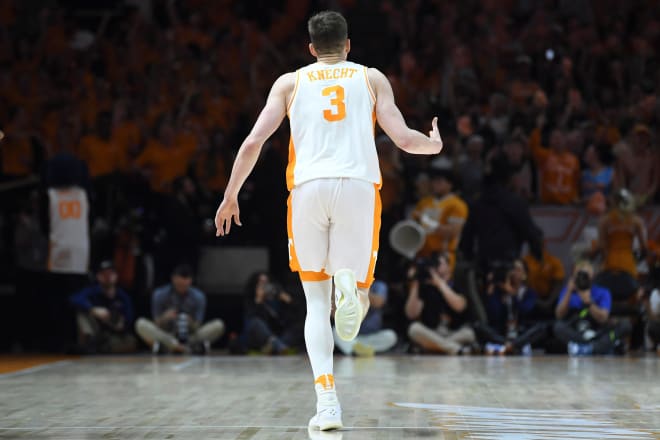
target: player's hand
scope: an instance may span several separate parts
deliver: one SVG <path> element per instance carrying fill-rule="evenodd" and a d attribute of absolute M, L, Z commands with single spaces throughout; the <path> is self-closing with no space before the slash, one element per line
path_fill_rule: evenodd
<path fill-rule="evenodd" d="M 0 141 L 5 137 L 4 133 L 1 129 L 0 132 Z"/>
<path fill-rule="evenodd" d="M 429 136 L 432 141 L 438 142 L 442 143 L 442 141 L 438 128 L 437 124 L 438 118 L 434 117 L 432 121 L 432 129 L 429 133 Z"/>
<path fill-rule="evenodd" d="M 169 322 L 175 320 L 177 317 L 178 313 L 176 309 L 171 308 L 167 310 L 161 315 L 161 320 L 165 322 Z"/>
<path fill-rule="evenodd" d="M 566 286 L 566 291 L 568 296 L 569 296 L 576 290 L 573 277 L 571 276 L 568 280 Z"/>
<path fill-rule="evenodd" d="M 223 236 L 229 233 L 231 228 L 232 220 L 239 226 L 241 226 L 239 208 L 237 200 L 225 198 L 220 205 L 216 213 L 215 221 L 216 231 L 216 236 Z"/>
<path fill-rule="evenodd" d="M 93 307 L 90 312 L 91 312 L 92 316 L 103 322 L 108 322 L 110 319 L 110 313 L 108 309 L 103 307 Z"/>
<path fill-rule="evenodd" d="M 437 289 L 441 290 L 445 287 L 447 286 L 445 280 L 441 278 L 438 272 L 433 268 L 429 268 L 428 271 L 431 278 L 430 277 L 429 284 L 434 285 Z"/>

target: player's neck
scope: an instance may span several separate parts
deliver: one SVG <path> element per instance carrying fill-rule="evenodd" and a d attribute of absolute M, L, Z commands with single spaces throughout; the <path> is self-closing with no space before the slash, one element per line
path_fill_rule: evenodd
<path fill-rule="evenodd" d="M 340 54 L 333 54 L 321 55 L 317 56 L 317 61 L 318 63 L 329 64 L 335 64 L 340 63 L 346 61 L 346 54 L 342 53 L 338 53 Z"/>

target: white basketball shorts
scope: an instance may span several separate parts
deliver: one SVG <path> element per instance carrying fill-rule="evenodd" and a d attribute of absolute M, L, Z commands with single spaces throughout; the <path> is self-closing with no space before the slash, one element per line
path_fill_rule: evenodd
<path fill-rule="evenodd" d="M 354 271 L 360 288 L 369 288 L 372 282 L 377 256 L 381 218 L 381 206 L 379 185 L 362 180 L 347 178 L 323 178 L 308 181 L 294 187 L 289 195 L 287 222 L 290 269 L 299 273 L 302 281 L 319 281 L 328 279 L 339 269 L 346 268 Z"/>

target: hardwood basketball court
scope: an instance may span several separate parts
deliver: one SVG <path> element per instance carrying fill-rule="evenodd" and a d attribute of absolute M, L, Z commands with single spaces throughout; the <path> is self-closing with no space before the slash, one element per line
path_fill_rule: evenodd
<path fill-rule="evenodd" d="M 224 439 L 228 440 L 289 439 L 519 439 L 660 439 L 660 365 L 656 356 L 617 358 L 520 357 L 516 358 L 484 357 L 395 356 L 368 358 L 335 357 L 335 378 L 343 408 L 345 429 L 334 432 L 308 432 L 307 423 L 316 408 L 311 373 L 306 356 L 276 357 L 161 357 L 139 356 L 50 359 L 0 375 L 0 439 Z M 6 365 L 6 358 L 0 358 L 0 364 Z"/>

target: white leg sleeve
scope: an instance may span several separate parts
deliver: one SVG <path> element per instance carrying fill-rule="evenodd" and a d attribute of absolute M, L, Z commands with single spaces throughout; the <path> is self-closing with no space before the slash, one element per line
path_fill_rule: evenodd
<path fill-rule="evenodd" d="M 305 323 L 304 334 L 307 351 L 313 371 L 314 379 L 322 375 L 333 375 L 333 355 L 334 343 L 332 330 L 330 322 L 331 304 L 331 293 L 332 279 L 322 281 L 303 281 L 302 283 L 306 298 L 307 306 L 307 311 Z"/>

